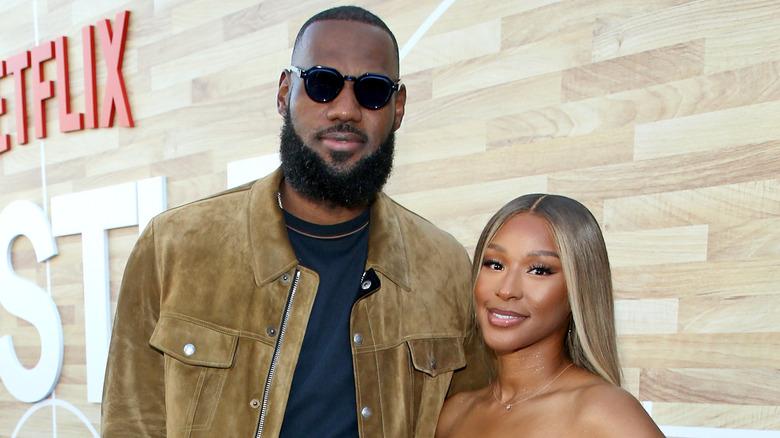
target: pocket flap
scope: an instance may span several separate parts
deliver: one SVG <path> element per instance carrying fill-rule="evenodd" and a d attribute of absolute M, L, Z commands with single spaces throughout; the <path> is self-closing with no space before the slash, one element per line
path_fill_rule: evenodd
<path fill-rule="evenodd" d="M 161 316 L 148 343 L 153 347 L 174 358 L 186 364 L 219 368 L 228 368 L 232 365 L 237 345 L 238 333 L 217 327 L 207 323 L 191 319 L 183 319 L 179 317 Z"/>
<path fill-rule="evenodd" d="M 433 376 L 463 368 L 466 364 L 465 354 L 462 343 L 462 339 L 458 338 L 426 338 L 424 339 L 415 339 L 407 341 L 409 348 L 413 364 L 417 370 Z"/>

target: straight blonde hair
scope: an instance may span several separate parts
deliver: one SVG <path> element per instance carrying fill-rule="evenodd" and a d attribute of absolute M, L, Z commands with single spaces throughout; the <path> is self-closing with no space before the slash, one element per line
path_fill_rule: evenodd
<path fill-rule="evenodd" d="M 500 228 L 511 218 L 522 213 L 534 214 L 545 219 L 550 225 L 562 265 L 572 317 L 570 329 L 564 344 L 564 352 L 574 364 L 599 375 L 607 381 L 617 386 L 621 386 L 622 380 L 616 344 L 613 292 L 610 267 L 606 247 L 600 227 L 590 211 L 578 201 L 560 195 L 538 194 L 528 194 L 515 199 L 503 206 L 487 223 L 476 246 L 472 268 L 472 290 L 480 271 L 486 246 L 490 243 Z M 494 358 L 494 353 L 486 346 L 489 352 Z"/>

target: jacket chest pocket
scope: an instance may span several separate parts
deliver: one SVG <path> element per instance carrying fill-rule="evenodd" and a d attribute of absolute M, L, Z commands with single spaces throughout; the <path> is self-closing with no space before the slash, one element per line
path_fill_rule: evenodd
<path fill-rule="evenodd" d="M 407 341 L 413 365 L 416 370 L 424 373 L 432 377 L 435 377 L 443 373 L 452 372 L 466 365 L 465 353 L 463 347 L 461 338 L 426 338 L 422 339 L 414 339 Z"/>
<path fill-rule="evenodd" d="M 427 431 L 424 427 L 435 427 L 440 409 L 443 404 L 454 372 L 466 365 L 465 353 L 461 338 L 422 338 L 407 341 L 413 369 L 412 376 L 413 412 L 416 412 L 414 428 L 417 432 L 414 436 L 433 436 L 433 429 Z"/>
<path fill-rule="evenodd" d="M 195 319 L 166 316 L 162 316 L 158 322 L 150 340 L 150 345 L 165 354 L 165 385 L 168 435 L 187 436 L 192 431 L 209 429 L 214 418 L 229 368 L 232 366 L 237 346 L 238 334 Z"/>

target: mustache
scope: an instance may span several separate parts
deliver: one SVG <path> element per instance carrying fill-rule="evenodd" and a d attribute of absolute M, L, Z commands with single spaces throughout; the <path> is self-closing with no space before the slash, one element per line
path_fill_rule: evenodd
<path fill-rule="evenodd" d="M 321 139 L 325 135 L 331 133 L 341 132 L 345 132 L 354 134 L 358 135 L 363 142 L 368 142 L 368 136 L 364 132 L 353 126 L 346 123 L 339 123 L 328 128 L 320 131 L 316 133 L 316 138 Z"/>

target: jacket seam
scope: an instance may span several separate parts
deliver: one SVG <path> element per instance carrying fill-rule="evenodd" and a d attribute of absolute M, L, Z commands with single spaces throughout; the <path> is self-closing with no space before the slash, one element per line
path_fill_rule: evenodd
<path fill-rule="evenodd" d="M 411 336 L 407 336 L 400 339 L 399 341 L 387 342 L 379 344 L 367 345 L 354 348 L 357 353 L 369 352 L 381 350 L 393 349 L 411 341 L 424 340 L 446 339 L 463 340 L 466 334 L 460 334 L 454 335 L 450 333 L 446 334 L 432 334 L 432 336 L 421 337 Z M 369 326 L 370 324 L 370 318 L 369 320 Z"/>
<path fill-rule="evenodd" d="M 186 321 L 191 323 L 220 333 L 238 338 L 245 338 L 251 340 L 258 341 L 270 346 L 274 346 L 275 342 L 269 342 L 266 336 L 262 334 L 254 332 L 229 329 L 207 321 L 202 319 L 179 313 L 167 311 L 162 311 L 159 320 L 163 317 Z"/>
<path fill-rule="evenodd" d="M 409 418 L 410 418 L 408 434 L 411 438 L 415 425 L 415 421 L 420 421 L 414 414 L 415 387 L 414 386 L 414 368 L 412 363 L 413 361 L 410 353 L 409 361 L 407 361 L 409 384 L 410 389 L 411 387 L 411 403 L 409 403 Z M 422 397 L 421 402 L 422 404 Z"/>
<path fill-rule="evenodd" d="M 219 384 L 214 401 L 211 405 L 208 416 L 205 423 L 197 425 L 193 424 L 191 430 L 196 431 L 208 430 L 210 426 L 213 421 L 216 411 L 218 405 L 220 400 L 226 378 L 227 369 L 219 369 L 218 372 L 219 376 L 215 376 L 219 379 Z"/>
<path fill-rule="evenodd" d="M 193 392 L 192 398 L 190 402 L 190 406 L 187 420 L 185 428 L 188 432 L 191 432 L 194 426 L 194 422 L 195 414 L 197 410 L 199 403 L 200 397 L 206 377 L 206 368 L 200 370 L 197 383 L 196 388 Z"/>
<path fill-rule="evenodd" d="M 376 375 L 377 381 L 378 395 L 379 403 L 380 423 L 382 431 L 382 437 L 386 436 L 384 421 L 384 417 L 385 415 L 383 406 L 382 395 L 382 384 L 381 373 L 379 367 L 378 351 L 375 347 L 373 350 L 376 369 L 377 371 Z M 374 334 L 370 316 L 368 310 L 367 306 L 364 306 L 366 313 L 368 326 L 371 339 L 374 339 Z"/>
<path fill-rule="evenodd" d="M 160 320 L 164 317 L 185 321 L 226 335 L 237 337 L 241 332 L 237 330 L 229 329 L 207 321 L 203 320 L 199 318 L 175 312 L 165 311 L 161 311 L 160 316 Z"/>
<path fill-rule="evenodd" d="M 352 352 L 353 369 L 353 373 L 355 377 L 356 383 L 356 397 L 357 403 L 356 410 L 358 411 L 356 414 L 359 420 L 358 431 L 360 436 L 365 437 L 365 427 L 361 427 L 360 424 L 365 423 L 365 418 L 361 419 L 360 408 L 363 404 L 363 400 L 360 381 L 360 374 L 358 371 L 358 364 L 356 352 Z"/>
<path fill-rule="evenodd" d="M 161 257 L 159 255 L 157 249 L 158 245 L 157 238 L 155 231 L 155 225 L 157 221 L 156 217 L 149 222 L 148 228 L 151 235 L 152 253 L 155 260 L 153 260 L 155 280 L 159 294 L 157 298 L 158 299 L 157 306 L 157 321 L 159 321 L 163 305 L 163 283 L 162 281 L 163 275 L 161 275 L 163 269 Z"/>

